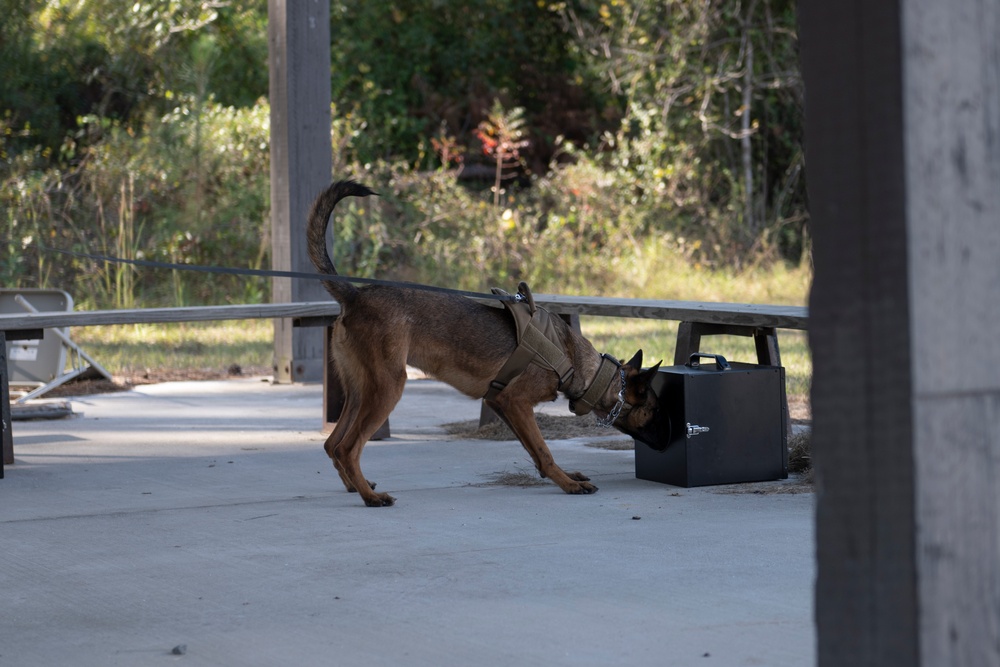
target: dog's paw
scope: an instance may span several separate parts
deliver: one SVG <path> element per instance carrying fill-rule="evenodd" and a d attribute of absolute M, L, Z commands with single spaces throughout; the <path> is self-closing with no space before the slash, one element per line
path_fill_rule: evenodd
<path fill-rule="evenodd" d="M 565 489 L 566 493 L 573 494 L 592 494 L 598 492 L 598 487 L 588 482 L 579 482 L 569 489 Z"/>
<path fill-rule="evenodd" d="M 347 485 L 349 486 L 346 486 L 348 492 L 353 493 L 358 493 L 357 488 L 352 485 Z M 367 482 L 372 490 L 376 487 L 376 483 L 369 481 Z"/>
<path fill-rule="evenodd" d="M 586 482 L 591 479 L 580 472 L 571 472 L 566 475 L 573 480 L 582 482 Z"/>
<path fill-rule="evenodd" d="M 370 498 L 365 498 L 365 504 L 369 507 L 385 507 L 394 505 L 395 501 L 395 498 L 385 493 L 378 493 L 380 494 L 375 494 Z"/>

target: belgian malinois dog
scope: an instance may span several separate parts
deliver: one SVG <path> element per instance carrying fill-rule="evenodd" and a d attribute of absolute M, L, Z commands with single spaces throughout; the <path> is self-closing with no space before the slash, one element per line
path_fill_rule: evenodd
<path fill-rule="evenodd" d="M 486 396 L 492 382 L 519 344 L 514 319 L 504 308 L 486 305 L 463 296 L 382 285 L 355 286 L 345 281 L 323 281 L 326 288 L 342 309 L 333 327 L 331 353 L 346 396 L 340 418 L 324 446 L 348 491 L 359 493 L 368 507 L 391 506 L 395 499 L 386 493 L 376 493 L 358 464 L 363 447 L 389 415 L 403 393 L 407 363 L 477 399 Z M 557 374 L 533 363 L 486 402 L 511 429 L 532 458 L 541 476 L 550 479 L 568 494 L 591 494 L 598 490 L 581 472 L 566 472 L 556 464 L 536 422 L 533 407 L 540 402 L 554 400 L 560 392 L 568 398 L 574 414 L 591 410 L 622 432 L 644 440 L 655 439 L 657 398 L 649 386 L 659 364 L 643 372 L 641 350 L 626 364 L 613 360 L 615 368 L 607 387 L 590 391 L 587 409 L 577 407 L 597 375 L 599 367 L 608 360 L 560 318 L 552 317 L 558 347 L 562 347 L 574 371 L 562 385 Z M 316 199 L 309 215 L 307 234 L 309 255 L 318 272 L 328 275 L 338 275 L 326 246 L 326 229 L 336 204 L 345 197 L 373 195 L 367 187 L 352 181 L 338 181 L 327 187 Z"/>

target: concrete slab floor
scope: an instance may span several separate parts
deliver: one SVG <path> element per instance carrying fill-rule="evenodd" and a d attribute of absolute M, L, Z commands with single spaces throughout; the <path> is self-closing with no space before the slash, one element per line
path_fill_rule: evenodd
<path fill-rule="evenodd" d="M 431 380 L 411 381 L 390 421 L 393 438 L 367 446 L 361 462 L 367 476 L 398 499 L 394 508 L 364 508 L 356 494 L 346 494 L 323 451 L 319 423 L 321 386 L 239 381 L 147 385 L 130 392 L 73 399 L 74 419 L 14 423 L 16 462 L 0 486 L 0 665 L 513 665 L 801 666 L 815 663 L 815 634 L 812 620 L 813 494 L 723 493 L 727 488 L 682 489 L 635 479 L 632 452 L 592 448 L 580 439 L 549 443 L 560 466 L 587 473 L 601 489 L 593 496 L 567 496 L 552 484 L 524 488 L 490 485 L 498 472 L 533 471 L 530 459 L 517 442 L 460 441 L 446 438 L 441 423 L 478 418 L 478 404 Z M 565 407 L 554 403 L 543 409 L 566 415 Z M 782 481 L 756 487 L 781 491 Z"/>

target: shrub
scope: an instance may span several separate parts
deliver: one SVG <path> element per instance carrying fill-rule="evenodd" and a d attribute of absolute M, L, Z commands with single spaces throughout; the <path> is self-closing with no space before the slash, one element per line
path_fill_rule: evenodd
<path fill-rule="evenodd" d="M 228 263 L 259 268 L 267 263 L 269 217 L 268 106 L 263 102 L 248 110 L 207 104 L 196 111 L 187 99 L 162 119 L 151 114 L 138 132 L 115 121 L 91 117 L 80 119 L 79 139 L 85 136 L 88 144 L 75 168 L 45 167 L 44 161 L 27 152 L 7 161 L 0 192 L 9 248 L 20 248 L 19 260 L 4 268 L 11 283 L 83 287 L 77 301 L 87 305 L 120 306 L 134 303 L 138 294 L 146 303 L 195 303 L 221 298 L 226 301 L 262 300 L 268 297 L 264 280 L 221 277 L 208 281 L 201 276 L 176 273 L 171 281 L 162 281 L 158 273 L 49 254 L 45 247 L 71 248 L 79 252 L 195 264 Z M 69 154 L 78 150 L 76 140 L 68 139 L 62 150 Z"/>

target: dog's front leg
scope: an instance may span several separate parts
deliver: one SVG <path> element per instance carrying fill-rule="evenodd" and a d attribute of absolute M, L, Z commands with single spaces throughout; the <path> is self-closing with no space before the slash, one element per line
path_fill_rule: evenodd
<path fill-rule="evenodd" d="M 489 402 L 490 406 L 512 430 L 532 458 L 541 476 L 549 478 L 565 492 L 571 494 L 588 494 L 596 492 L 598 488 L 589 482 L 589 478 L 579 472 L 568 473 L 555 463 L 554 459 L 542 435 L 535 418 L 532 405 L 521 401 L 505 400 L 502 393 L 493 401 Z"/>

